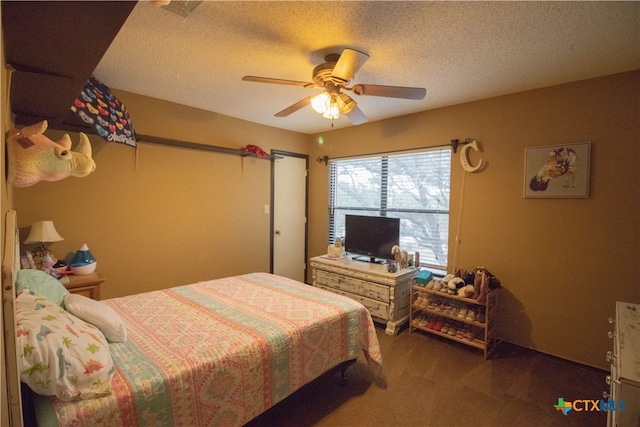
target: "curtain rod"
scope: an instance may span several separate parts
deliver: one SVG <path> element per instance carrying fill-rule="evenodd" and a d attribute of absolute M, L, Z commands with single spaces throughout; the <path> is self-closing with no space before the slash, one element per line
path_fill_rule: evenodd
<path fill-rule="evenodd" d="M 463 141 L 456 139 L 451 140 L 450 143 L 431 146 L 413 148 L 381 152 L 371 153 L 367 153 L 364 155 L 370 156 L 386 154 L 391 154 L 405 152 L 428 149 L 434 148 L 451 147 L 453 148 L 453 152 L 456 153 L 459 145 L 464 145 L 472 142 L 472 138 L 468 138 Z M 321 156 L 315 159 L 319 163 L 324 162 L 327 166 L 329 160 L 343 159 L 353 157 L 355 156 L 348 156 L 334 157 L 330 158 L 326 156 Z"/>
<path fill-rule="evenodd" d="M 221 153 L 223 154 L 236 155 L 242 157 L 252 157 L 267 160 L 274 160 L 281 157 L 267 154 L 263 157 L 260 157 L 254 153 L 239 149 L 205 144 L 173 139 L 141 134 L 137 134 L 137 142 L 146 143 L 150 143 L 175 147 L 193 149 L 204 151 Z M 97 132 L 93 127 L 62 123 L 52 122 L 49 127 L 60 131 L 83 132 L 87 134 L 99 136 Z"/>
<path fill-rule="evenodd" d="M 267 154 L 262 157 L 260 157 L 254 153 L 239 149 L 211 145 L 180 140 L 159 137 L 147 135 L 143 135 L 137 134 L 138 142 L 172 146 L 182 148 L 186 148 L 232 155 L 237 155 L 243 157 L 253 157 L 266 160 L 274 160 L 280 157 Z"/>

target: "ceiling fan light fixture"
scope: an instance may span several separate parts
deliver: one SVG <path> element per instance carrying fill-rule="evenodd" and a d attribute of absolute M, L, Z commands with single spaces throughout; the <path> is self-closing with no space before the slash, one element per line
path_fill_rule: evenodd
<path fill-rule="evenodd" d="M 338 95 L 338 101 L 340 112 L 345 115 L 350 113 L 355 107 L 356 103 L 352 98 L 345 94 L 341 92 Z"/>
<path fill-rule="evenodd" d="M 311 99 L 311 104 L 313 109 L 317 112 L 323 115 L 326 109 L 326 105 L 330 102 L 330 97 L 328 93 L 326 92 L 322 92 L 316 96 Z"/>
<path fill-rule="evenodd" d="M 322 116 L 327 119 L 332 120 L 339 118 L 340 112 L 339 108 L 336 101 L 336 97 L 332 95 L 331 100 Z"/>
<path fill-rule="evenodd" d="M 340 107 L 339 102 L 341 101 L 337 94 L 332 94 L 325 92 L 323 92 L 311 99 L 311 104 L 313 109 L 319 113 L 325 118 L 332 120 L 334 120 L 338 118 L 340 114 Z"/>
<path fill-rule="evenodd" d="M 319 113 L 325 118 L 332 120 L 339 118 L 340 114 L 348 114 L 356 107 L 356 102 L 346 94 L 342 93 L 335 93 L 323 92 L 311 99 L 312 108 Z"/>

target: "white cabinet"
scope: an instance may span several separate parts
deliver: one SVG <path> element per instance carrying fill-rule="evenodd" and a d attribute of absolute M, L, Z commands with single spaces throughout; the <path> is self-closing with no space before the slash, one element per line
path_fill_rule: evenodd
<path fill-rule="evenodd" d="M 410 317 L 410 334 L 419 331 L 440 336 L 482 350 L 486 360 L 500 341 L 497 335 L 498 288 L 487 294 L 486 303 L 481 303 L 476 300 L 429 289 L 424 286 L 413 285 L 412 290 Z"/>
<path fill-rule="evenodd" d="M 616 302 L 616 314 L 615 319 L 609 319 L 610 323 L 614 324 L 614 330 L 608 334 L 613 340 L 613 350 L 607 353 L 606 359 L 611 363 L 611 375 L 607 376 L 607 382 L 610 386 L 610 390 L 604 393 L 604 397 L 608 399 L 607 425 L 611 427 L 618 426 L 640 426 L 640 305 L 626 302 Z"/>
<path fill-rule="evenodd" d="M 399 327 L 409 319 L 409 312 L 411 281 L 418 275 L 418 270 L 414 268 L 404 269 L 394 273 L 387 272 L 387 265 L 383 265 L 354 260 L 348 257 L 337 259 L 324 256 L 311 258 L 310 263 L 312 270 L 313 286 L 349 297 L 363 304 L 369 311 L 374 321 L 385 323 L 386 327 L 385 334 L 395 336 L 399 331 Z"/>

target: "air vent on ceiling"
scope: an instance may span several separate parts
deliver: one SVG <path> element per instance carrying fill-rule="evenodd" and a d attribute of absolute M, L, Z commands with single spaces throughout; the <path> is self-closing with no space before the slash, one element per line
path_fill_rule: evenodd
<path fill-rule="evenodd" d="M 198 1 L 188 0 L 172 1 L 170 0 L 157 0 L 152 2 L 156 6 L 183 17 L 187 17 L 204 1 L 200 0 Z"/>

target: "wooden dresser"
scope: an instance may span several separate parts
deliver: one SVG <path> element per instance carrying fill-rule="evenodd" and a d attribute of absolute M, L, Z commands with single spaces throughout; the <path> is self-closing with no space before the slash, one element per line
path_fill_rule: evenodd
<path fill-rule="evenodd" d="M 398 335 L 399 328 L 403 323 L 408 321 L 412 278 L 417 276 L 418 270 L 414 268 L 405 269 L 392 273 L 387 271 L 387 264 L 383 265 L 354 260 L 348 257 L 337 259 L 324 256 L 311 258 L 310 263 L 312 270 L 313 286 L 352 298 L 365 306 L 369 311 L 374 321 L 385 323 L 386 327 L 385 334 L 392 336 Z"/>
<path fill-rule="evenodd" d="M 604 397 L 614 404 L 608 411 L 607 426 L 640 426 L 640 304 L 636 304 L 624 302 L 616 302 L 616 317 L 608 320 L 614 325 L 614 330 L 608 334 L 613 340 L 613 350 L 607 353 L 607 359 L 611 364 L 611 375 L 607 376 L 607 382 L 610 386 L 610 390 L 604 393 Z"/>

